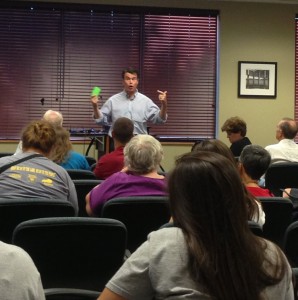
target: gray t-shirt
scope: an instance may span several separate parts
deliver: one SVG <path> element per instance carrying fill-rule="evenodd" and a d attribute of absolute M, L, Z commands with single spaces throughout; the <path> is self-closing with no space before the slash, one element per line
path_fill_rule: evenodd
<path fill-rule="evenodd" d="M 43 157 L 35 157 L 20 163 L 11 167 L 0 174 L 0 194 L 2 199 L 27 198 L 43 198 L 64 199 L 70 202 L 74 207 L 76 212 L 78 212 L 78 205 L 77 196 L 74 184 L 66 170 L 47 158 L 42 156 Z M 26 152 L 0 158 L 0 167 L 19 159 L 34 154 L 31 152 Z"/>
<path fill-rule="evenodd" d="M 135 299 L 149 300 L 156 299 L 167 299 L 176 300 L 181 299 L 206 300 L 211 300 L 210 296 L 204 293 L 202 286 L 192 280 L 187 268 L 188 261 L 187 260 L 188 255 L 183 233 L 179 228 L 166 228 L 151 233 L 146 242 L 142 245 L 129 257 L 121 268 L 107 284 L 106 287 L 112 291 L 125 298 L 130 300 Z M 294 299 L 293 288 L 291 278 L 291 269 L 288 265 L 288 271 L 286 275 L 280 283 L 264 290 L 269 300 L 290 300 Z M 268 241 L 268 255 L 274 257 L 276 254 L 276 246 Z"/>
<path fill-rule="evenodd" d="M 0 299 L 11 300 L 44 300 L 45 297 L 41 281 L 40 275 L 29 255 L 22 249 L 16 246 L 0 242 Z"/>

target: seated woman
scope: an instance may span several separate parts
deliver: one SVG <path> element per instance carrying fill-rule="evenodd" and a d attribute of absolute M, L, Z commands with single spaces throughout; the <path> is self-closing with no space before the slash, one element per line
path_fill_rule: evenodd
<path fill-rule="evenodd" d="M 70 136 L 69 132 L 59 125 L 58 127 L 55 127 L 57 137 L 54 149 L 51 155 L 51 159 L 65 169 L 75 169 L 90 170 L 89 164 L 85 156 L 79 153 L 72 150 L 72 145 L 70 140 Z"/>
<path fill-rule="evenodd" d="M 163 157 L 163 150 L 160 142 L 150 135 L 136 135 L 128 142 L 124 148 L 124 162 L 125 168 L 120 172 L 115 173 L 106 179 L 99 185 L 94 188 L 86 195 L 86 210 L 89 215 L 95 215 L 99 216 L 102 207 L 104 203 L 112 198 L 130 196 L 164 196 L 166 193 L 165 180 L 164 176 L 157 173 L 158 169 Z"/>
<path fill-rule="evenodd" d="M 200 151 L 204 150 L 205 151 L 215 152 L 224 156 L 235 166 L 237 166 L 236 160 L 231 151 L 224 143 L 219 140 L 215 139 L 211 139 L 209 140 L 205 140 L 199 143 L 195 143 L 192 148 L 192 152 Z M 249 210 L 248 211 L 248 219 L 256 222 L 260 225 L 263 226 L 265 222 L 265 214 L 262 207 L 261 202 L 251 194 L 245 190 L 246 197 Z"/>
<path fill-rule="evenodd" d="M 43 198 L 64 199 L 71 202 L 78 213 L 78 205 L 76 191 L 73 183 L 66 170 L 59 166 L 49 159 L 56 140 L 56 134 L 54 126 L 49 122 L 42 120 L 33 121 L 26 126 L 23 132 L 22 137 L 23 152 L 10 156 L 0 158 L 0 168 L 11 163 L 16 163 L 0 174 L 0 185 L 1 197 L 5 199 L 22 198 Z M 19 162 L 20 159 L 25 160 Z M 32 157 L 33 153 L 36 156 Z"/>
<path fill-rule="evenodd" d="M 213 152 L 201 152 L 184 154 L 177 162 L 176 166 L 169 177 L 169 200 L 175 227 L 165 228 L 151 233 L 146 241 L 128 258 L 120 269 L 107 284 L 98 300 L 153 299 L 214 299 L 229 300 L 294 299 L 291 268 L 285 256 L 277 245 L 253 234 L 248 226 L 247 217 L 247 201 L 237 168 L 221 155 Z"/>
<path fill-rule="evenodd" d="M 249 145 L 244 147 L 239 158 L 238 168 L 239 168 L 240 175 L 247 189 L 253 196 L 258 197 L 273 197 L 272 193 L 267 189 L 260 187 L 258 183 L 260 179 L 265 173 L 269 166 L 271 161 L 271 157 L 268 151 L 262 147 L 258 145 Z"/>

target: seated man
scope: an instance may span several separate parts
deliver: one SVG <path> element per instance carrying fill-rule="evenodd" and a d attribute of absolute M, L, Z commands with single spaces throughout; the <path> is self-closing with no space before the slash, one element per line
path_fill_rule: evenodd
<path fill-rule="evenodd" d="M 126 145 L 124 149 L 124 158 L 125 168 L 120 172 L 115 173 L 91 190 L 91 192 L 86 195 L 86 211 L 91 216 L 100 216 L 101 209 L 105 202 L 113 198 L 131 196 L 162 196 L 166 195 L 166 187 L 165 178 L 163 175 L 159 175 L 157 171 L 163 157 L 163 150 L 160 142 L 150 135 L 136 135 Z"/>
<path fill-rule="evenodd" d="M 239 157 L 243 148 L 247 145 L 248 145 L 252 144 L 248 137 L 246 137 L 247 128 L 246 123 L 244 120 L 238 117 L 230 117 L 232 118 L 227 119 L 221 128 L 222 131 L 226 131 L 227 135 L 227 137 L 229 140 L 231 144 L 230 148 L 232 152 L 235 157 Z"/>
<path fill-rule="evenodd" d="M 296 137 L 298 131 L 298 127 L 294 119 L 288 118 L 284 118 L 277 124 L 276 133 L 276 138 L 279 143 L 271 145 L 264 147 L 270 153 L 271 159 L 271 163 L 282 162 L 298 162 L 298 146 L 293 139 Z"/>
<path fill-rule="evenodd" d="M 57 111 L 49 110 L 47 110 L 44 114 L 42 118 L 42 120 L 48 121 L 50 123 L 54 126 L 62 126 L 63 122 L 63 117 L 61 113 Z M 20 141 L 15 152 L 15 154 L 22 152 L 22 141 Z"/>
<path fill-rule="evenodd" d="M 116 120 L 113 126 L 112 135 L 115 147 L 115 150 L 110 153 L 104 155 L 99 159 L 93 172 L 98 179 L 105 179 L 111 175 L 122 170 L 124 166 L 124 156 L 123 151 L 124 147 L 129 141 L 133 136 L 134 127 L 133 122 L 129 119 L 125 117 L 121 117 Z"/>
<path fill-rule="evenodd" d="M 258 197 L 271 197 L 273 196 L 270 191 L 259 186 L 258 181 L 264 174 L 268 168 L 270 164 L 271 158 L 269 153 L 263 147 L 256 145 L 247 145 L 242 151 L 240 156 L 238 165 L 240 174 L 243 182 L 247 189 L 253 196 Z"/>

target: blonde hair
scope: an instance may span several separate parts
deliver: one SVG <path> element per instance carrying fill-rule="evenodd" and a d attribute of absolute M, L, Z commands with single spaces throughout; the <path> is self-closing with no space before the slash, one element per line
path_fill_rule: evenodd
<path fill-rule="evenodd" d="M 55 128 L 56 134 L 56 140 L 55 145 L 51 154 L 51 159 L 58 164 L 65 162 L 68 158 L 69 154 L 69 152 L 72 148 L 72 145 L 70 141 L 70 136 L 69 132 L 62 127 L 60 126 L 59 126 Z"/>
<path fill-rule="evenodd" d="M 124 149 L 124 158 L 125 166 L 127 166 L 129 170 L 135 173 L 140 174 L 146 174 L 151 172 L 157 169 L 161 162 L 163 158 L 163 149 L 159 141 L 153 137 L 149 135 L 135 135 L 126 145 Z"/>

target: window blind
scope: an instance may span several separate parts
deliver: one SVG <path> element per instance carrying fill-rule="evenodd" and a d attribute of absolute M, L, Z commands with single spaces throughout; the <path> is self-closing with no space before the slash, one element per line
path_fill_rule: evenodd
<path fill-rule="evenodd" d="M 69 129 L 81 128 L 88 129 L 92 128 L 100 129 L 92 119 L 92 108 L 90 102 L 90 92 L 94 86 L 100 86 L 102 90 L 102 104 L 112 95 L 122 90 L 121 70 L 128 66 L 133 66 L 140 70 L 139 90 L 151 98 L 160 107 L 157 90 L 168 90 L 168 122 L 164 125 L 150 128 L 151 134 L 166 135 L 215 137 L 216 101 L 217 13 L 198 12 L 194 15 L 185 12 L 173 14 L 165 11 L 143 8 L 129 12 L 125 9 L 83 5 L 74 8 L 70 5 L 59 7 L 40 7 L 36 3 L 34 7 L 27 5 L 0 9 L 0 37 L 3 42 L 0 46 L 0 82 L 1 88 L 0 103 L 3 116 L 0 121 L 0 138 L 5 139 L 19 138 L 22 129 L 29 120 L 41 118 L 44 112 L 49 109 L 60 110 L 64 117 L 64 126 Z"/>

